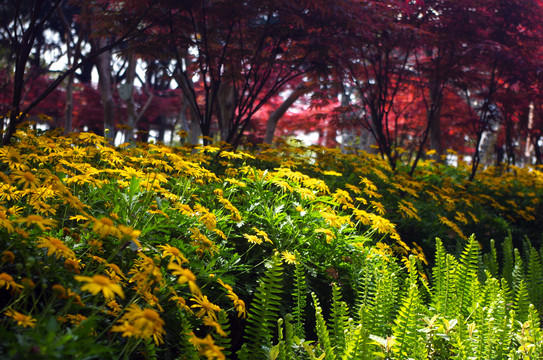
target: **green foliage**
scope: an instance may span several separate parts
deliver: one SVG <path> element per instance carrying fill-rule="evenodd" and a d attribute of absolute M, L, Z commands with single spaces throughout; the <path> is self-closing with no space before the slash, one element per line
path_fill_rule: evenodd
<path fill-rule="evenodd" d="M 279 313 L 279 308 L 281 305 L 282 281 L 283 271 L 282 264 L 277 253 L 271 259 L 266 262 L 266 270 L 263 277 L 259 280 L 259 284 L 254 298 L 248 311 L 247 327 L 245 331 L 243 348 L 239 351 L 238 355 L 241 360 L 246 359 L 263 358 L 267 355 L 265 348 L 270 348 L 274 337 L 274 332 Z"/>
<path fill-rule="evenodd" d="M 294 334 L 300 338 L 305 338 L 305 332 L 304 328 L 305 324 L 305 309 L 307 305 L 307 289 L 305 271 L 305 267 L 302 261 L 300 260 L 295 263 L 294 284 L 294 288 L 292 293 L 294 300 L 294 306 L 292 310 L 292 315 L 294 323 Z M 295 252 L 295 256 L 299 256 L 299 252 Z"/>
<path fill-rule="evenodd" d="M 502 188 L 499 184 L 473 183 L 468 190 L 462 187 L 460 170 L 448 170 L 446 179 L 430 165 L 411 178 L 391 172 L 378 158 L 368 155 L 352 157 L 315 147 L 292 155 L 288 149 L 274 149 L 256 154 L 221 152 L 219 163 L 212 163 L 219 149 L 210 145 L 193 149 L 149 145 L 144 148 L 110 148 L 98 138 L 89 134 L 57 139 L 62 151 L 50 152 L 49 139 L 23 135 L 20 145 L 0 151 L 3 184 L 0 188 L 0 352 L 10 359 L 42 353 L 47 358 L 178 358 L 195 359 L 228 357 L 274 359 L 443 359 L 476 357 L 485 358 L 537 358 L 541 353 L 540 315 L 543 295 L 541 253 L 527 239 L 518 250 L 511 234 L 501 243 L 462 235 L 484 212 L 475 205 L 484 188 L 488 203 Z M 421 238 L 422 247 L 405 235 L 409 225 L 444 240 Z M 427 261 L 424 250 L 435 248 L 435 257 Z"/>

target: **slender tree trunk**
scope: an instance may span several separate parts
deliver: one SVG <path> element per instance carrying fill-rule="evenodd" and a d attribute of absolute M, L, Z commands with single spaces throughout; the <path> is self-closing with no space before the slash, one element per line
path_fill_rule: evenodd
<path fill-rule="evenodd" d="M 217 116 L 220 129 L 220 139 L 223 141 L 229 141 L 226 139 L 233 138 L 231 132 L 236 130 L 232 126 L 232 122 L 234 118 L 235 114 L 235 102 L 236 95 L 234 86 L 228 85 L 223 82 L 219 87 L 216 106 L 217 110 Z"/>
<path fill-rule="evenodd" d="M 98 71 L 99 79 L 99 86 L 103 109 L 104 123 L 104 135 L 110 143 L 113 143 L 115 136 L 115 103 L 113 97 L 113 85 L 111 61 L 112 57 L 111 51 L 106 51 L 97 56 L 96 66 Z M 96 49 L 99 49 L 107 44 L 105 38 L 101 38 L 96 41 Z"/>
<path fill-rule="evenodd" d="M 279 120 L 288 110 L 292 106 L 295 101 L 310 90 L 310 87 L 306 86 L 306 84 L 302 83 L 297 87 L 285 100 L 277 109 L 270 114 L 266 124 L 266 131 L 264 141 L 264 143 L 271 145 L 273 141 L 275 133 L 276 128 Z"/>

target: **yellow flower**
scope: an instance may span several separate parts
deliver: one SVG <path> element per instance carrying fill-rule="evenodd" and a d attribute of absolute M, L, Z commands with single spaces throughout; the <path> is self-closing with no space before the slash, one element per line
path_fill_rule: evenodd
<path fill-rule="evenodd" d="M 257 236 L 261 237 L 264 241 L 268 242 L 273 243 L 269 238 L 266 232 L 258 229 L 254 227 L 253 226 L 252 230 L 255 231 Z"/>
<path fill-rule="evenodd" d="M 223 337 L 227 337 L 227 335 L 224 331 L 219 323 L 211 318 L 212 317 L 204 317 L 203 320 L 204 325 L 211 327 L 213 327 L 217 333 Z"/>
<path fill-rule="evenodd" d="M 207 229 L 209 230 L 213 230 L 216 226 L 216 217 L 213 213 L 207 212 L 201 216 L 199 220 L 202 224 L 204 224 Z"/>
<path fill-rule="evenodd" d="M 23 170 L 23 171 L 28 169 L 28 167 L 23 161 L 22 157 L 17 149 L 12 147 L 5 147 L 0 150 L 0 158 L 2 162 L 7 163 L 11 170 L 12 169 Z"/>
<path fill-rule="evenodd" d="M 246 309 L 244 301 L 238 298 L 237 298 L 233 300 L 235 309 L 238 313 L 238 317 L 242 317 L 245 318 L 246 316 Z"/>
<path fill-rule="evenodd" d="M 100 234 L 101 239 L 109 235 L 113 235 L 118 237 L 120 236 L 120 232 L 114 225 L 112 220 L 106 217 L 104 217 L 99 220 L 95 220 L 93 227 L 93 231 L 99 234 Z"/>
<path fill-rule="evenodd" d="M 218 252 L 218 248 L 212 241 L 208 239 L 206 235 L 202 234 L 198 228 L 192 228 L 188 229 L 192 232 L 191 238 L 193 241 L 191 244 L 198 248 L 196 250 L 201 256 L 206 250 L 211 254 Z"/>
<path fill-rule="evenodd" d="M 286 251 L 281 252 L 282 256 L 282 258 L 286 263 L 291 264 L 296 264 L 296 256 L 295 254 L 285 250 Z"/>
<path fill-rule="evenodd" d="M 387 212 L 386 211 L 382 203 L 374 201 L 372 201 L 370 202 L 372 206 L 376 211 L 379 215 L 383 215 Z"/>
<path fill-rule="evenodd" d="M 66 299 L 73 298 L 75 303 L 81 306 L 84 306 L 79 295 L 73 292 L 72 290 L 64 288 L 65 287 L 59 284 L 55 284 L 50 287 L 60 300 L 61 299 Z"/>
<path fill-rule="evenodd" d="M 19 190 L 15 187 L 9 184 L 5 183 L 4 184 L 0 184 L 0 200 L 5 200 L 9 201 L 13 200 L 15 201 L 19 200 L 24 192 Z"/>
<path fill-rule="evenodd" d="M 352 205 L 352 199 L 347 191 L 341 189 L 337 189 L 332 195 L 333 200 L 336 202 L 341 205 L 345 205 L 347 206 Z"/>
<path fill-rule="evenodd" d="M 224 360 L 226 359 L 222 351 L 224 348 L 217 346 L 214 342 L 213 338 L 209 334 L 204 338 L 199 338 L 194 335 L 194 333 L 191 333 L 192 337 L 188 340 L 199 350 L 200 355 L 206 356 L 207 360 Z"/>
<path fill-rule="evenodd" d="M 14 290 L 18 290 L 24 286 L 18 284 L 14 281 L 12 276 L 6 273 L 0 273 L 0 288 L 5 287 L 8 289 L 12 288 Z"/>
<path fill-rule="evenodd" d="M 180 264 L 182 264 L 188 261 L 181 252 L 178 248 L 170 246 L 171 245 L 165 244 L 167 245 L 161 245 L 157 247 L 163 250 L 162 254 L 162 258 L 164 258 L 170 256 L 170 262 L 171 262 L 175 260 Z"/>
<path fill-rule="evenodd" d="M 65 321 L 69 321 L 70 323 L 74 325 L 78 325 L 82 322 L 87 319 L 87 317 L 83 315 L 79 314 L 74 315 L 72 314 L 68 314 L 61 318 L 63 322 Z"/>
<path fill-rule="evenodd" d="M 15 256 L 13 252 L 7 250 L 2 252 L 2 256 L 1 258 L 2 262 L 6 262 L 13 263 L 15 259 Z"/>
<path fill-rule="evenodd" d="M 325 234 L 327 243 L 331 243 L 332 240 L 336 238 L 335 234 L 329 229 L 319 228 L 315 230 L 315 233 L 321 233 Z"/>
<path fill-rule="evenodd" d="M 77 281 L 82 282 L 87 282 L 81 288 L 81 290 L 85 290 L 90 292 L 95 295 L 102 292 L 105 298 L 109 301 L 113 300 L 116 294 L 123 298 L 124 298 L 124 294 L 121 285 L 113 282 L 112 280 L 105 276 L 97 274 L 91 277 L 83 276 L 76 276 L 74 277 Z"/>
<path fill-rule="evenodd" d="M 46 219 L 39 215 L 35 215 L 31 214 L 26 217 L 20 218 L 16 220 L 15 221 L 15 222 L 20 223 L 27 223 L 25 224 L 30 225 L 34 224 L 39 226 L 41 230 L 46 230 L 48 226 L 53 226 L 55 225 L 55 221 L 51 219 Z"/>
<path fill-rule="evenodd" d="M 70 270 L 77 274 L 80 274 L 81 269 L 86 265 L 84 264 L 82 264 L 80 260 L 67 258 L 65 261 L 65 267 Z"/>
<path fill-rule="evenodd" d="M 165 332 L 164 328 L 165 322 L 161 318 L 158 312 L 152 309 L 147 308 L 142 310 L 137 304 L 132 304 L 128 307 L 127 311 L 118 322 L 119 325 L 113 326 L 111 332 L 122 332 L 123 337 L 133 337 L 144 339 L 148 339 L 152 336 L 157 345 L 163 343 L 162 337 Z"/>
<path fill-rule="evenodd" d="M 193 312 L 191 308 L 186 304 L 186 300 L 182 297 L 177 294 L 174 289 L 170 289 L 171 292 L 173 296 L 169 298 L 170 301 L 174 301 L 177 305 L 177 306 L 180 310 L 182 309 L 190 313 L 191 315 Z"/>
<path fill-rule="evenodd" d="M 16 311 L 10 309 L 3 313 L 7 316 L 10 317 L 15 321 L 17 322 L 17 325 L 25 327 L 29 327 L 34 328 L 36 324 L 36 319 L 32 318 L 31 316 L 25 315 Z"/>
<path fill-rule="evenodd" d="M 197 317 L 201 317 L 204 315 L 210 316 L 213 320 L 217 321 L 216 311 L 217 312 L 221 311 L 220 307 L 214 304 L 209 301 L 207 296 L 202 294 L 197 294 L 190 299 L 196 304 L 191 305 L 191 308 L 201 308 L 195 315 Z"/>
<path fill-rule="evenodd" d="M 117 235 L 120 239 L 126 239 L 133 242 L 140 250 L 142 248 L 141 244 L 138 239 L 139 235 L 140 237 L 141 231 L 139 230 L 135 230 L 131 227 L 128 227 L 120 224 L 118 228 L 119 232 Z"/>
<path fill-rule="evenodd" d="M 262 244 L 263 240 L 255 235 L 243 234 L 243 235 L 247 240 L 249 242 L 255 244 Z"/>
<path fill-rule="evenodd" d="M 178 282 L 180 284 L 188 283 L 192 293 L 200 293 L 199 289 L 196 284 L 196 277 L 190 269 L 183 268 L 175 262 L 171 262 L 168 266 L 168 270 L 173 270 L 172 273 L 174 275 L 179 275 Z"/>
<path fill-rule="evenodd" d="M 39 241 L 37 243 L 37 248 L 47 248 L 47 256 L 55 255 L 57 259 L 62 256 L 68 259 L 75 259 L 75 253 L 69 248 L 60 240 L 56 238 L 49 236 L 39 237 Z"/>
<path fill-rule="evenodd" d="M 116 316 L 117 315 L 122 311 L 122 308 L 114 299 L 106 304 L 107 307 L 111 308 L 110 314 L 111 312 L 111 314 Z"/>
<path fill-rule="evenodd" d="M 30 188 L 31 189 L 36 189 L 39 185 L 39 181 L 35 175 L 28 171 L 21 171 L 17 170 L 12 173 L 11 177 L 15 180 L 18 185 L 22 185 L 23 186 L 23 190 Z"/>

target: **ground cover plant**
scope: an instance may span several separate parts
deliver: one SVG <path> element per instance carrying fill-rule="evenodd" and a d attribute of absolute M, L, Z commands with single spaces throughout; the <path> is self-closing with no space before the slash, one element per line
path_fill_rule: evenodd
<path fill-rule="evenodd" d="M 191 147 L 150 144 L 111 146 L 102 138 L 88 132 L 65 137 L 54 133 L 41 134 L 27 128 L 19 130 L 11 145 L 1 148 L 0 227 L 0 351 L 6 358 L 149 359 L 360 359 L 537 358 L 543 351 L 539 316 L 543 306 L 543 273 L 537 220 L 541 215 L 541 172 L 535 168 L 488 168 L 469 183 L 469 169 L 424 161 L 412 176 L 400 167 L 393 172 L 384 160 L 366 153 L 347 154 L 319 147 L 263 147 L 253 151 L 228 151 L 224 144 Z"/>

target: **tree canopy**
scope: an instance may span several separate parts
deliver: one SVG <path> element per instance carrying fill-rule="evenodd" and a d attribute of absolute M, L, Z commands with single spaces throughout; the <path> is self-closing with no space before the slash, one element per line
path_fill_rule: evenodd
<path fill-rule="evenodd" d="M 69 131 L 91 131 L 127 141 L 147 141 L 151 130 L 164 142 L 182 132 L 191 142 L 221 140 L 235 147 L 249 143 L 271 143 L 275 136 L 294 136 L 311 132 L 318 134 L 320 144 L 339 146 L 345 151 L 356 149 L 380 152 L 393 169 L 401 163 L 414 169 L 422 156 L 434 156 L 438 160 L 455 153 L 455 159 L 467 156 L 472 160 L 472 178 L 481 163 L 541 164 L 543 139 L 542 69 L 543 5 L 540 0 L 402 0 L 274 1 L 196 0 L 186 1 L 156 0 L 105 1 L 57 0 L 14 0 L 0 5 L 0 108 L 0 123 L 4 144 L 9 144 L 18 124 L 28 120 Z"/>

